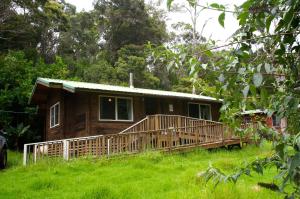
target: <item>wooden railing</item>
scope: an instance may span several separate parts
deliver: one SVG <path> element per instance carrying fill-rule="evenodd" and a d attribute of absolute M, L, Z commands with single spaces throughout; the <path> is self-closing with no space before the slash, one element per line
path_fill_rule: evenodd
<path fill-rule="evenodd" d="M 183 127 L 190 126 L 205 125 L 222 124 L 222 123 L 214 121 L 194 118 L 178 115 L 168 115 L 159 114 L 155 115 L 150 115 L 146 117 L 142 120 L 136 123 L 131 126 L 120 132 L 120 134 L 136 132 L 142 132 L 152 130 L 156 130 L 172 128 Z"/>
<path fill-rule="evenodd" d="M 26 165 L 30 163 L 34 163 L 42 159 L 55 157 L 62 158 L 66 160 L 85 156 L 104 157 L 121 154 L 132 154 L 148 150 L 160 150 L 167 151 L 178 150 L 182 148 L 202 146 L 208 143 L 220 143 L 226 146 L 225 142 L 234 138 L 233 133 L 225 126 L 222 123 L 178 116 L 166 116 L 161 115 L 157 116 L 149 116 L 140 122 L 123 132 L 118 134 L 93 136 L 43 142 L 26 144 L 24 146 L 24 153 L 23 164 Z M 134 130 L 137 132 L 129 132 Z"/>
<path fill-rule="evenodd" d="M 188 146 L 197 146 L 203 143 L 208 143 L 221 141 L 226 139 L 223 124 L 214 124 L 212 125 L 204 125 L 164 129 L 130 133 L 123 134 L 103 135 L 68 139 L 45 142 L 26 144 L 24 146 L 24 165 L 30 163 L 34 163 L 42 159 L 51 157 L 60 157 L 66 160 L 78 157 L 87 156 L 104 157 L 119 154 L 127 154 L 136 153 L 148 150 L 173 150 Z"/>

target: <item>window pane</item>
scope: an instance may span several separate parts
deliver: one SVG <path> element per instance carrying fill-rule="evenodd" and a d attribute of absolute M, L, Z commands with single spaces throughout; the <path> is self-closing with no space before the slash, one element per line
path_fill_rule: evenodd
<path fill-rule="evenodd" d="M 244 116 L 244 123 L 251 123 L 251 117 L 249 116 Z"/>
<path fill-rule="evenodd" d="M 58 118 L 59 120 L 59 104 L 58 104 L 54 107 L 55 109 L 54 113 L 55 111 L 55 116 L 54 119 L 55 117 L 54 124 L 54 125 L 58 125 L 59 123 Z"/>
<path fill-rule="evenodd" d="M 188 108 L 189 117 L 198 118 L 199 118 L 199 104 L 190 104 L 189 103 Z"/>
<path fill-rule="evenodd" d="M 115 98 L 109 97 L 101 97 L 100 100 L 100 119 L 108 119 L 115 120 Z"/>
<path fill-rule="evenodd" d="M 54 107 L 51 107 L 50 110 L 50 127 L 53 127 L 54 125 Z"/>
<path fill-rule="evenodd" d="M 118 110 L 117 108 L 118 112 L 118 120 L 132 120 L 132 113 L 131 100 L 129 99 L 118 98 L 117 100 Z"/>
<path fill-rule="evenodd" d="M 208 105 L 200 105 L 201 120 L 202 119 L 209 120 L 211 119 L 210 110 L 210 106 Z"/>
<path fill-rule="evenodd" d="M 281 120 L 278 116 L 274 115 L 272 117 L 273 122 L 273 126 L 278 127 L 276 126 L 280 126 Z"/>

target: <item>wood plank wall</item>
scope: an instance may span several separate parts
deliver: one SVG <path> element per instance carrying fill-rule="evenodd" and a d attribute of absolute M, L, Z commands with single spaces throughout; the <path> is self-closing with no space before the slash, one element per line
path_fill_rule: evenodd
<path fill-rule="evenodd" d="M 100 93 L 81 92 L 75 93 L 71 93 L 57 89 L 50 89 L 47 100 L 46 123 L 46 140 L 54 140 L 75 137 L 92 136 L 90 135 L 113 134 L 118 133 L 123 130 L 146 117 L 144 103 L 145 105 L 145 96 L 136 96 L 112 94 L 104 94 L 102 95 L 128 97 L 132 97 L 133 100 L 134 122 L 106 121 L 99 121 L 99 97 Z M 158 114 L 179 115 L 188 116 L 188 102 L 192 102 L 210 104 L 211 106 L 212 119 L 218 122 L 220 115 L 219 110 L 222 105 L 218 103 L 204 102 L 194 100 L 190 100 L 174 98 L 154 98 L 159 102 L 159 106 L 153 108 Z M 60 102 L 60 125 L 54 128 L 50 129 L 50 112 L 50 107 L 58 101 Z M 173 104 L 174 112 L 169 111 L 169 104 Z"/>

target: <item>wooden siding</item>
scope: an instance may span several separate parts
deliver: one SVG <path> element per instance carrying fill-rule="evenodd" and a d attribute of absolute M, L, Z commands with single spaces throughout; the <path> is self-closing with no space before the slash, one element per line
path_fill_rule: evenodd
<path fill-rule="evenodd" d="M 114 94 L 104 94 L 92 92 L 82 92 L 72 93 L 60 90 L 61 89 L 49 89 L 47 98 L 46 125 L 46 140 L 64 139 L 65 138 L 89 136 L 93 135 L 110 134 L 118 133 L 123 130 L 146 117 L 145 102 L 147 100 L 154 100 L 157 102 L 155 107 L 150 107 L 154 110 L 155 114 L 160 114 L 177 115 L 188 116 L 188 103 L 190 102 L 207 104 L 211 104 L 211 110 L 212 120 L 218 121 L 220 116 L 219 110 L 222 104 L 196 100 L 192 100 L 173 98 L 150 97 L 144 96 L 137 96 Z M 133 101 L 133 121 L 99 121 L 99 95 L 117 96 L 122 97 L 131 97 Z M 60 102 L 60 122 L 59 126 L 50 129 L 50 112 L 50 107 L 58 101 Z M 173 104 L 173 112 L 169 111 L 169 104 Z"/>
<path fill-rule="evenodd" d="M 61 139 L 65 137 L 64 132 L 64 124 L 65 120 L 64 115 L 64 94 L 62 90 L 58 89 L 51 89 L 49 94 L 48 95 L 47 101 L 46 120 L 45 125 L 46 123 L 46 140 L 50 140 Z M 58 102 L 60 103 L 59 108 L 59 125 L 52 128 L 50 128 L 50 107 L 57 103 Z"/>

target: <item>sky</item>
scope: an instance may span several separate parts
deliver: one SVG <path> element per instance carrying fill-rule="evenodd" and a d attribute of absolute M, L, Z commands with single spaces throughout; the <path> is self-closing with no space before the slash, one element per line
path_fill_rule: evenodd
<path fill-rule="evenodd" d="M 226 43 L 232 34 L 237 30 L 238 26 L 238 22 L 235 18 L 232 13 L 226 13 L 225 22 L 225 29 L 218 23 L 218 17 L 220 13 L 219 11 L 209 10 L 206 9 L 201 12 L 199 16 L 198 21 L 197 29 L 200 33 L 205 22 L 205 21 L 209 20 L 204 30 L 203 29 L 203 34 L 206 38 L 210 38 L 217 41 L 218 44 L 222 44 Z M 185 12 L 179 13 L 167 12 L 166 0 L 146 0 L 146 2 L 151 2 L 155 3 L 161 1 L 160 8 L 165 10 L 167 13 L 167 19 L 166 23 L 167 23 L 168 30 L 172 31 L 171 24 L 178 22 L 183 22 L 190 23 L 191 21 L 188 13 L 183 13 Z M 240 5 L 246 0 L 217 0 L 213 1 L 209 0 L 200 0 L 199 3 L 204 6 L 208 4 L 217 3 L 221 4 L 226 5 L 228 10 L 233 10 L 235 5 Z M 83 10 L 88 11 L 93 9 L 93 0 L 66 0 L 66 2 L 70 3 L 76 6 L 78 12 Z M 174 3 L 181 3 L 183 0 L 175 0 Z"/>

